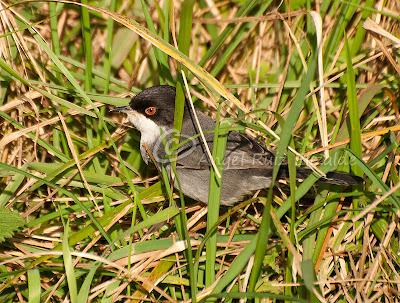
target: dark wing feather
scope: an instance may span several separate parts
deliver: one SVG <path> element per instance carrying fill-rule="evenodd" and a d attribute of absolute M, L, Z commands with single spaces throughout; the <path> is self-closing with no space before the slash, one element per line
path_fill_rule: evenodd
<path fill-rule="evenodd" d="M 268 150 L 253 139 L 236 131 L 231 131 L 228 137 L 224 162 L 225 164 L 224 169 L 244 169 L 268 167 L 272 166 L 274 158 L 273 153 Z M 193 116 L 189 119 L 183 119 L 182 134 L 181 142 L 185 140 L 188 142 L 180 147 L 178 151 L 177 165 L 184 168 L 201 169 L 209 169 L 211 165 L 210 159 L 206 152 L 206 149 L 203 141 L 200 137 L 198 128 L 194 121 Z M 215 123 L 210 117 L 199 111 L 196 111 L 200 124 L 210 151 L 212 152 L 213 148 L 213 143 Z M 185 112 L 185 115 L 191 113 Z"/>

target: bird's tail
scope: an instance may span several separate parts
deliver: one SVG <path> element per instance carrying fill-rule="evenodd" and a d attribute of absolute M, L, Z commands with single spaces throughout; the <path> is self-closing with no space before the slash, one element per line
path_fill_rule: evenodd
<path fill-rule="evenodd" d="M 327 176 L 319 178 L 319 183 L 335 185 L 348 187 L 363 184 L 364 180 L 360 177 L 348 173 L 340 172 L 330 172 L 325 175 Z M 303 179 L 303 180 L 313 173 L 313 171 L 306 167 L 297 167 L 296 170 L 296 178 L 299 179 Z M 280 176 L 285 178 L 289 177 L 287 165 L 282 165 L 281 168 Z"/>

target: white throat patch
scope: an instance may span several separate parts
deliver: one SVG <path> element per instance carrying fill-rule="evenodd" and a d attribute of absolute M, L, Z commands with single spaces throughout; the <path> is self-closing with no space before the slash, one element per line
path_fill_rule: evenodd
<path fill-rule="evenodd" d="M 146 164 L 148 163 L 149 157 L 144 146 L 145 144 L 151 151 L 154 145 L 158 140 L 161 134 L 161 128 L 154 122 L 150 119 L 139 113 L 135 111 L 131 110 L 132 111 L 126 112 L 128 119 L 132 123 L 134 127 L 140 131 L 141 135 L 140 144 L 140 148 L 141 154 L 143 159 Z"/>

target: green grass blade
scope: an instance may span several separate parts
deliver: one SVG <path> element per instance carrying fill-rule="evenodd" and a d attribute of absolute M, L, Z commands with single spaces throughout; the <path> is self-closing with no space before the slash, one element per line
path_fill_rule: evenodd
<path fill-rule="evenodd" d="M 308 260 L 304 260 L 301 265 L 303 275 L 304 283 L 306 287 L 310 293 L 311 296 L 314 287 L 315 277 L 313 262 L 309 259 Z"/>
<path fill-rule="evenodd" d="M 258 237 L 252 240 L 240 253 L 232 262 L 230 267 L 218 281 L 213 290 L 210 294 L 217 294 L 221 292 L 232 281 L 239 275 L 248 263 L 250 258 L 253 254 L 255 250 L 258 240 L 257 242 Z"/>
<path fill-rule="evenodd" d="M 185 255 L 188 261 L 188 269 L 190 282 L 191 296 L 194 303 L 196 302 L 196 295 L 198 291 L 197 286 L 197 278 L 195 274 L 193 258 L 193 253 L 190 241 L 189 234 L 187 227 L 187 217 L 185 209 L 185 202 L 182 191 L 180 193 L 180 200 L 182 209 L 181 216 L 177 217 L 177 226 L 181 228 L 180 236 L 184 239 L 186 239 L 187 247 Z M 192 0 L 185 0 L 182 4 L 182 9 L 179 22 L 180 25 L 178 37 L 178 49 L 184 54 L 188 56 L 191 39 L 192 30 L 193 8 L 195 2 Z M 186 79 L 183 79 L 186 73 L 186 69 L 180 65 L 180 71 L 176 85 L 175 111 L 174 112 L 174 129 L 177 130 L 173 148 L 175 150 L 179 143 L 179 138 L 181 131 L 185 106 L 185 89 L 187 85 Z M 173 169 L 175 169 L 175 160 L 172 164 Z"/>
<path fill-rule="evenodd" d="M 168 58 L 165 53 L 161 51 L 157 48 L 154 49 L 154 54 L 158 63 L 160 71 L 161 83 L 161 84 L 165 83 L 165 81 L 169 82 L 173 80 L 169 71 L 168 60 Z M 158 35 L 148 9 L 148 7 L 145 2 L 145 0 L 141 0 L 141 4 L 142 8 L 146 21 L 147 25 L 149 29 L 154 35 Z"/>
<path fill-rule="evenodd" d="M 337 3 L 340 3 L 340 8 L 333 8 L 333 13 L 338 16 L 336 19 L 335 24 L 332 28 L 332 30 L 329 35 L 326 45 L 325 52 L 325 61 L 324 63 L 326 66 L 331 58 L 334 58 L 335 52 L 338 50 L 340 42 L 340 38 L 348 25 L 350 21 L 356 10 L 357 9 L 353 6 L 349 4 L 358 2 L 358 0 L 352 0 L 347 3 L 343 1 L 337 1 Z"/>
<path fill-rule="evenodd" d="M 81 7 L 82 13 L 81 18 L 82 26 L 83 44 L 83 48 L 85 55 L 85 65 L 86 63 L 85 72 L 85 78 L 84 85 L 85 91 L 89 92 L 92 90 L 92 86 L 93 72 L 92 73 L 93 65 L 93 54 L 92 45 L 91 28 L 89 10 L 85 7 Z M 86 4 L 89 2 L 86 0 L 81 0 L 82 3 Z"/>
<path fill-rule="evenodd" d="M 74 200 L 75 203 L 79 205 L 86 213 L 91 220 L 93 224 L 97 227 L 99 231 L 102 235 L 109 243 L 113 248 L 113 243 L 104 229 L 97 219 L 94 217 L 90 210 L 85 207 L 79 200 L 76 196 L 76 195 L 61 187 L 55 184 L 37 176 L 9 165 L 8 164 L 0 163 L 0 169 L 3 169 L 11 171 L 20 174 L 24 175 L 25 177 L 29 177 L 34 179 L 39 180 L 48 186 L 52 187 L 56 189 L 68 197 Z"/>
<path fill-rule="evenodd" d="M 18 189 L 26 177 L 20 174 L 16 174 L 13 178 L 2 191 L 0 195 L 0 207 L 5 207 L 5 206 L 8 202 L 16 193 Z M 21 167 L 21 169 L 26 169 L 26 164 Z"/>
<path fill-rule="evenodd" d="M 210 180 L 208 200 L 207 227 L 207 232 L 211 231 L 211 230 L 218 220 L 220 208 L 221 188 L 221 184 L 222 180 L 217 175 L 213 167 L 210 173 Z M 216 126 L 214 132 L 213 147 L 212 156 L 215 161 L 216 166 L 219 172 L 223 175 L 223 162 L 228 134 L 227 130 L 229 130 L 228 123 L 220 122 L 219 110 L 218 109 L 217 114 Z M 205 274 L 205 286 L 209 286 L 213 284 L 215 280 L 215 266 L 217 247 L 217 238 L 215 233 L 207 240 L 206 247 L 206 257 L 207 255 Z"/>
<path fill-rule="evenodd" d="M 114 35 L 113 36 L 114 25 L 114 21 L 111 17 L 107 21 L 107 36 L 105 46 L 105 50 L 103 67 L 103 71 L 106 76 L 105 80 L 104 89 L 104 94 L 108 94 L 110 89 L 111 70 L 112 54 L 112 43 Z M 109 8 L 109 10 L 113 12 L 116 10 L 116 6 L 117 2 L 116 0 L 111 0 Z"/>
<path fill-rule="evenodd" d="M 37 139 L 37 144 L 42 147 L 46 150 L 52 155 L 53 155 L 59 159 L 64 162 L 66 162 L 70 160 L 69 156 L 65 155 L 52 145 L 42 139 Z M 17 129 L 19 130 L 23 130 L 24 126 L 19 123 L 7 114 L 3 112 L 0 112 L 0 117 L 9 122 Z M 32 140 L 36 140 L 36 135 L 32 132 L 27 132 L 29 133 L 24 134 Z"/>
<path fill-rule="evenodd" d="M 70 109 L 72 109 L 76 110 L 81 113 L 87 115 L 94 117 L 96 117 L 95 114 L 87 110 L 82 107 L 58 97 L 51 94 L 44 90 L 40 89 L 40 88 L 33 85 L 22 76 L 19 74 L 11 67 L 1 58 L 0 59 L 0 68 L 7 73 L 22 83 L 29 86 L 35 90 L 39 92 L 44 96 L 49 98 L 51 100 Z"/>
<path fill-rule="evenodd" d="M 41 290 L 40 275 L 39 269 L 32 269 L 27 272 L 28 280 L 29 298 L 28 302 L 31 303 L 40 303 Z"/>
<path fill-rule="evenodd" d="M 271 184 L 275 184 L 279 169 L 282 162 L 289 143 L 292 136 L 292 131 L 297 120 L 304 106 L 305 98 L 310 86 L 311 82 L 313 79 L 316 67 L 316 51 L 309 60 L 309 64 L 307 72 L 303 78 L 302 83 L 297 94 L 292 103 L 292 106 L 286 119 L 285 124 L 282 129 L 279 143 L 278 144 L 275 155 L 275 160 Z M 255 256 L 253 268 L 251 273 L 248 287 L 249 291 L 254 291 L 257 282 L 259 277 L 267 243 L 270 232 L 270 210 L 272 199 L 272 186 L 269 190 L 267 203 L 264 208 L 262 221 L 260 227 L 258 241 Z"/>
<path fill-rule="evenodd" d="M 359 107 L 358 103 L 356 90 L 355 85 L 355 77 L 354 70 L 352 64 L 351 57 L 351 53 L 347 39 L 345 34 L 344 37 L 347 68 L 346 74 L 347 94 L 349 112 L 350 128 L 350 147 L 354 154 L 360 157 L 362 153 L 361 138 L 361 133 L 359 115 Z M 353 173 L 359 176 L 363 173 L 358 166 L 351 164 L 351 166 Z"/>
<path fill-rule="evenodd" d="M 235 28 L 235 25 L 236 24 L 232 23 L 227 25 L 227 26 L 224 30 L 217 38 L 213 40 L 213 43 L 202 58 L 199 63 L 200 66 L 204 66 L 204 65 L 215 53 L 229 36 Z M 236 15 L 236 17 L 242 17 L 246 15 L 257 3 L 259 1 L 255 0 L 247 0 L 246 2 L 242 4 Z"/>
<path fill-rule="evenodd" d="M 69 223 L 67 222 L 65 227 L 64 228 L 64 232 L 62 244 L 63 258 L 63 260 L 68 286 L 69 297 L 71 301 L 71 303 L 78 303 L 78 297 L 77 278 L 76 276 L 71 253 L 68 240 L 69 234 Z"/>
<path fill-rule="evenodd" d="M 101 264 L 97 263 L 99 264 L 93 264 L 90 269 L 85 278 L 79 290 L 79 292 L 77 296 L 77 302 L 82 303 L 88 302 L 88 299 L 91 289 L 90 287 L 94 277 L 98 269 Z"/>
<path fill-rule="evenodd" d="M 290 221 L 289 238 L 292 243 L 295 243 L 296 232 L 295 231 L 296 209 L 295 201 L 296 187 L 296 162 L 295 155 L 291 152 L 289 152 L 288 155 L 289 183 L 290 189 L 290 196 L 288 200 L 290 201 L 291 207 Z M 292 282 L 292 276 L 293 278 L 292 270 L 293 254 L 288 250 L 287 262 L 286 267 L 285 278 L 285 282 L 289 284 Z M 292 295 L 292 291 L 291 287 L 286 287 L 284 291 L 285 295 Z M 291 144 L 294 148 L 293 140 L 292 140 Z"/>
<path fill-rule="evenodd" d="M 351 150 L 349 149 L 344 149 L 344 150 L 350 157 L 350 162 L 359 167 L 362 171 L 372 182 L 375 187 L 380 189 L 383 193 L 388 192 L 389 190 L 388 186 L 384 183 L 380 177 L 376 175 L 376 173 L 359 157 Z M 392 203 L 396 210 L 400 208 L 400 199 L 395 195 L 390 195 L 387 199 Z"/>
<path fill-rule="evenodd" d="M 225 51 L 219 57 L 216 63 L 213 67 L 210 73 L 214 76 L 218 75 L 223 68 L 228 64 L 230 58 L 248 33 L 254 30 L 254 28 L 259 24 L 255 23 L 248 23 L 242 25 L 230 42 L 227 46 Z M 261 7 L 254 16 L 259 16 L 263 15 L 273 1 L 269 0 L 267 1 L 263 1 Z M 223 33 L 220 37 L 226 39 L 226 37 L 222 37 Z M 227 31 L 229 28 L 229 24 L 226 29 Z M 216 40 L 219 41 L 219 39 Z"/>

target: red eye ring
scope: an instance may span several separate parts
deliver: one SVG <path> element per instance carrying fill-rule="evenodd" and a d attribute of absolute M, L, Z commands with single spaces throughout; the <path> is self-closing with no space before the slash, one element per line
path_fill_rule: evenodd
<path fill-rule="evenodd" d="M 151 106 L 145 109 L 145 113 L 149 116 L 153 116 L 156 112 L 157 111 L 156 108 L 157 107 Z"/>

